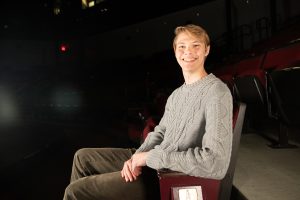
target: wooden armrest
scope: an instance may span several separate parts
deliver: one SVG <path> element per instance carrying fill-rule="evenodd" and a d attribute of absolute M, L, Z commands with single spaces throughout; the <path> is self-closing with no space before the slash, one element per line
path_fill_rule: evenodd
<path fill-rule="evenodd" d="M 174 176 L 186 176 L 188 175 L 181 172 L 175 171 L 174 171 L 167 169 L 161 169 L 157 170 L 157 173 L 159 177 L 163 177 Z"/>
<path fill-rule="evenodd" d="M 196 182 L 200 183 L 205 182 L 216 182 L 220 183 L 222 181 L 220 180 L 210 178 L 198 177 L 197 177 L 189 175 L 186 174 L 181 172 L 169 170 L 170 169 L 159 169 L 158 171 L 157 169 L 157 174 L 160 179 L 167 179 L 172 180 L 174 179 L 181 180 L 179 179 L 184 180 L 190 182 Z"/>

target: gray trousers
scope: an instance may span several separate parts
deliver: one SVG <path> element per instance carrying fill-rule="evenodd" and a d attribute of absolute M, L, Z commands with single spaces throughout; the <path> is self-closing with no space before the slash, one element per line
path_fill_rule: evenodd
<path fill-rule="evenodd" d="M 133 149 L 111 148 L 84 148 L 79 150 L 75 153 L 72 168 L 71 181 L 65 190 L 64 200 L 125 200 L 142 200 L 146 199 L 157 200 L 159 199 L 159 184 L 156 171 L 147 167 L 143 167 L 142 173 L 134 182 L 126 182 L 121 176 L 120 170 L 121 171 L 125 162 L 131 157 L 135 150 Z"/>

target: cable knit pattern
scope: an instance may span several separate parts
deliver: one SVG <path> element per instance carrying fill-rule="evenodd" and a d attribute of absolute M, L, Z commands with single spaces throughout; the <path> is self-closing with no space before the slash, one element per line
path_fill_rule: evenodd
<path fill-rule="evenodd" d="M 165 108 L 165 112 L 159 124 L 155 128 L 153 132 L 149 133 L 146 139 L 137 152 L 149 151 L 146 162 L 147 166 L 156 169 L 168 168 L 175 171 L 179 171 L 194 176 L 221 179 L 225 176 L 228 168 L 231 154 L 232 142 L 232 96 L 227 86 L 219 79 L 212 74 L 209 74 L 195 83 L 189 84 L 184 84 L 175 90 L 168 98 Z"/>

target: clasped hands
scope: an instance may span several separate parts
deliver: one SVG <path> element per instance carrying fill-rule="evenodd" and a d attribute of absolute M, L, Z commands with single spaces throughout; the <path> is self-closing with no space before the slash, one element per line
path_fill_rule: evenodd
<path fill-rule="evenodd" d="M 137 179 L 137 178 L 142 172 L 142 167 L 146 165 L 146 160 L 147 152 L 141 152 L 139 153 L 135 153 L 130 159 L 125 162 L 123 168 L 121 172 L 121 176 L 125 179 L 126 182 L 131 182 Z"/>

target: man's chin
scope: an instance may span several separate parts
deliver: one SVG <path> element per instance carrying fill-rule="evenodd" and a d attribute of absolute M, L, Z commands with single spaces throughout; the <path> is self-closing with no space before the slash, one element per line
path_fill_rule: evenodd
<path fill-rule="evenodd" d="M 185 73 L 192 73 L 194 70 L 191 68 L 182 68 L 182 71 Z"/>

